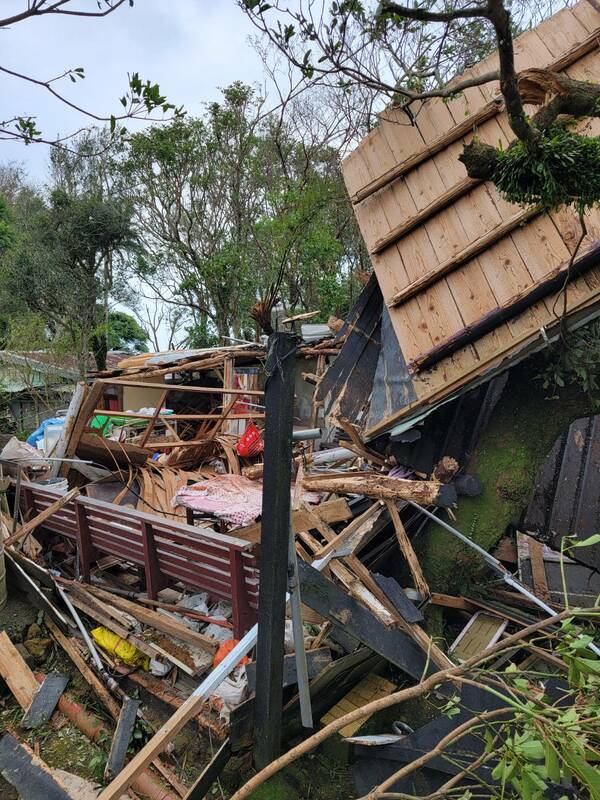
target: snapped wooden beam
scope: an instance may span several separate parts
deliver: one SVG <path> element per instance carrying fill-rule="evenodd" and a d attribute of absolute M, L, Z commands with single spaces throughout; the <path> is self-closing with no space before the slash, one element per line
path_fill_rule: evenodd
<path fill-rule="evenodd" d="M 328 501 L 311 509 L 320 519 L 327 523 L 336 523 L 352 519 L 352 513 L 345 498 Z M 230 532 L 236 537 L 257 545 L 261 541 L 262 523 L 258 522 Z M 294 533 L 311 529 L 314 525 L 306 511 L 299 509 L 292 513 L 292 522 Z"/>
<path fill-rule="evenodd" d="M 9 733 L 5 733 L 0 739 L 0 773 L 9 784 L 15 788 L 19 796 L 28 800 L 74 800 L 63 785 L 61 785 L 48 766 L 27 747 Z"/>
<path fill-rule="evenodd" d="M 352 494 L 363 495 L 385 500 L 412 500 L 423 505 L 433 505 L 443 507 L 450 507 L 457 501 L 456 489 L 451 484 L 443 484 L 433 481 L 407 480 L 378 475 L 355 477 L 313 477 L 309 475 L 304 475 L 303 484 L 307 490 L 332 492 L 342 494 Z"/>
<path fill-rule="evenodd" d="M 212 759 L 202 772 L 184 798 L 184 800 L 204 800 L 208 792 L 212 785 L 226 766 L 231 756 L 232 752 L 231 744 L 228 738 L 216 752 Z"/>
<path fill-rule="evenodd" d="M 333 623 L 340 626 L 352 636 L 375 652 L 379 654 L 417 680 L 422 679 L 428 655 L 401 631 L 387 627 L 357 601 L 306 563 L 299 561 L 298 568 L 303 602 Z M 427 668 L 428 673 L 436 671 L 435 664 L 429 664 Z"/>

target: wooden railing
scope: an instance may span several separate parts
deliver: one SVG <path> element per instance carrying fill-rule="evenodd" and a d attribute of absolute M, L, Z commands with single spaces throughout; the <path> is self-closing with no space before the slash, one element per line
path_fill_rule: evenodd
<path fill-rule="evenodd" d="M 229 601 L 233 609 L 234 637 L 239 638 L 255 623 L 258 600 L 258 572 L 251 544 L 240 539 L 113 504 L 80 495 L 45 520 L 40 529 L 63 536 L 75 542 L 82 577 L 89 582 L 91 566 L 102 555 L 112 555 L 142 569 L 148 596 L 155 600 L 158 591 L 170 582 L 179 581 L 194 590 L 206 591 L 212 597 Z M 25 481 L 21 486 L 21 509 L 27 520 L 45 509 L 60 496 L 60 492 Z"/>

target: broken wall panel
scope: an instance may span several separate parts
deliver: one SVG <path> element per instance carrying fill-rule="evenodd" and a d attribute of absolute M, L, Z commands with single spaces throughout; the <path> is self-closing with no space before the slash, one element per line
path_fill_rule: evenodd
<path fill-rule="evenodd" d="M 383 299 L 376 277 L 372 275 L 348 315 L 342 331 L 346 332 L 345 341 L 337 357 L 320 381 L 315 397 L 316 402 L 322 402 L 329 398 L 325 413 L 336 414 L 355 421 L 368 401 L 378 360 L 381 341 L 381 317 L 383 305 Z"/>
<path fill-rule="evenodd" d="M 492 184 L 469 179 L 457 157 L 475 132 L 485 143 L 508 145 L 513 138 L 496 82 L 470 88 L 449 101 L 436 98 L 422 103 L 411 121 L 401 109 L 386 109 L 379 124 L 343 163 L 344 176 L 401 351 L 400 370 L 408 363 L 415 398 L 394 408 L 389 416 L 371 425 L 365 434 L 371 439 L 396 423 L 416 416 L 483 376 L 504 367 L 541 339 L 540 328 L 545 327 L 553 334 L 557 323 L 554 307 L 559 294 L 558 283 L 549 282 L 566 271 L 581 228 L 573 212 L 542 214 L 506 203 Z M 584 0 L 572 9 L 566 9 L 515 39 L 516 68 L 549 67 L 579 78 L 597 80 L 600 73 L 600 53 L 597 46 L 600 13 Z M 600 301 L 600 258 L 588 256 L 581 274 L 571 281 L 566 292 L 566 312 L 571 316 L 586 311 L 588 318 L 597 312 Z M 584 256 L 600 237 L 600 213 L 593 209 L 586 217 L 588 232 L 581 251 Z M 493 69 L 497 53 L 466 72 L 474 76 Z M 587 135 L 595 135 L 598 124 L 585 121 Z"/>
<path fill-rule="evenodd" d="M 525 531 L 533 533 L 559 551 L 564 538 L 570 536 L 583 540 L 600 531 L 600 416 L 578 418 L 555 442 L 548 456 L 538 471 L 533 497 L 525 513 L 521 526 Z M 596 569 L 600 569 L 600 544 L 576 549 L 576 560 Z"/>

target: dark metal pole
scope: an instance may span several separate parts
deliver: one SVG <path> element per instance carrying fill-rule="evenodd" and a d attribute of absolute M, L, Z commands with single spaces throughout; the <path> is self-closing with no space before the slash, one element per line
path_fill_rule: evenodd
<path fill-rule="evenodd" d="M 270 335 L 267 360 L 267 381 L 265 389 L 265 438 L 261 548 L 257 651 L 254 754 L 255 763 L 258 768 L 264 767 L 279 755 L 281 740 L 285 617 L 290 519 L 290 498 L 296 338 L 292 334 L 280 332 Z"/>

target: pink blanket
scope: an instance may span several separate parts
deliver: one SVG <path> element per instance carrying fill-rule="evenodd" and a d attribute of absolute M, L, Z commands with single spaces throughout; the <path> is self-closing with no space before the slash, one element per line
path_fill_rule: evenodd
<path fill-rule="evenodd" d="M 174 504 L 213 514 L 231 524 L 243 526 L 252 523 L 262 512 L 262 484 L 239 475 L 226 474 L 216 476 L 209 480 L 196 483 L 179 489 L 174 499 Z M 312 492 L 303 493 L 302 499 L 308 502 L 317 503 L 320 499 L 320 494 Z"/>

